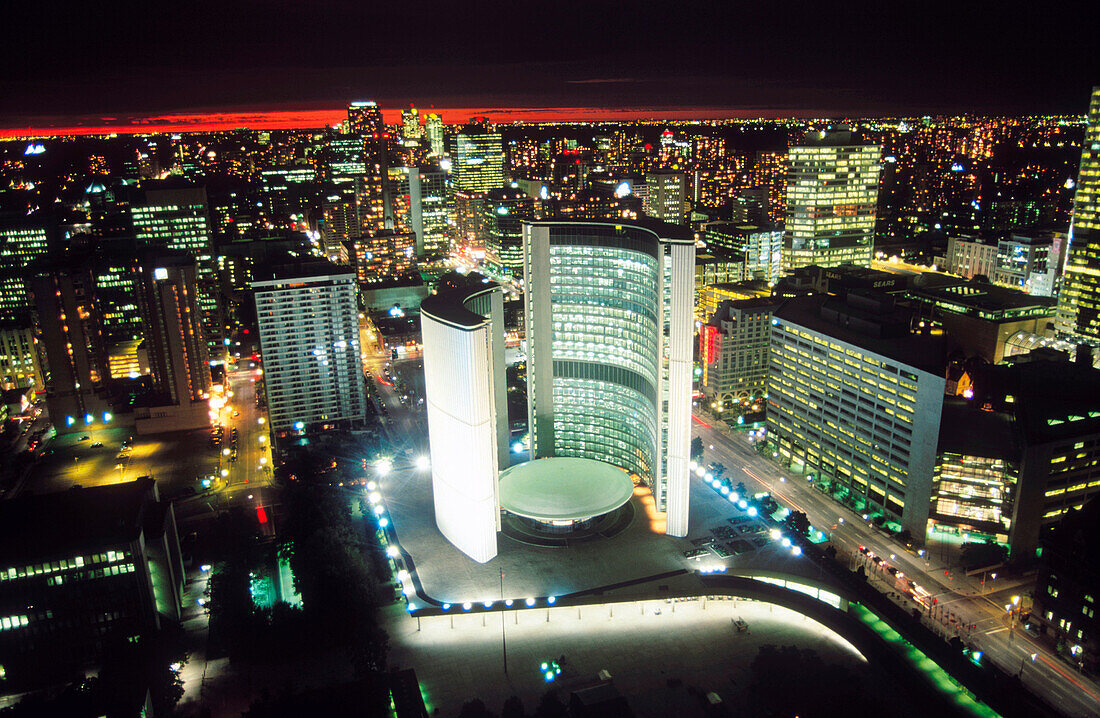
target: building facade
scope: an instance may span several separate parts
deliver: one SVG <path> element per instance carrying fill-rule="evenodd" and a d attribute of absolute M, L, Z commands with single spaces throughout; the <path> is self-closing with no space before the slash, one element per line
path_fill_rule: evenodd
<path fill-rule="evenodd" d="M 984 242 L 978 237 L 964 235 L 956 237 L 949 237 L 946 259 L 946 271 L 969 279 L 975 276 L 980 275 L 992 280 L 998 263 L 998 246 L 988 242 Z"/>
<path fill-rule="evenodd" d="M 324 261 L 297 265 L 273 267 L 263 272 L 258 270 L 252 285 L 255 296 L 270 424 L 273 431 L 303 430 L 311 424 L 332 423 L 355 425 L 365 419 L 366 399 L 360 352 L 355 276 Z"/>
<path fill-rule="evenodd" d="M 829 267 L 847 263 L 870 267 L 872 253 L 880 168 L 880 149 L 877 145 L 853 145 L 851 131 L 810 132 L 803 144 L 790 148 L 786 201 L 786 233 L 784 238 L 783 265 L 785 270 L 814 265 Z"/>
<path fill-rule="evenodd" d="M 38 342 L 33 324 L 28 318 L 18 321 L 0 322 L 0 389 L 8 390 L 14 388 L 44 390 L 44 379 L 38 349 Z"/>
<path fill-rule="evenodd" d="M 707 324 L 701 327 L 699 335 L 699 356 L 702 373 L 699 386 L 714 409 L 719 412 L 729 409 L 741 402 L 764 397 L 767 391 L 767 383 L 772 314 L 780 302 L 769 298 L 756 298 L 722 302 Z"/>
<path fill-rule="evenodd" d="M 879 514 L 922 541 L 926 532 L 940 419 L 945 385 L 942 342 L 908 335 L 909 318 L 877 299 L 849 294 L 846 302 L 815 296 L 790 299 L 775 312 L 771 331 L 767 431 L 780 456 L 808 473 L 832 496 L 865 513 Z"/>
<path fill-rule="evenodd" d="M 667 534 L 684 537 L 688 529 L 688 461 L 690 432 L 694 242 L 691 232 L 666 223 L 649 221 L 618 224 L 607 222 L 531 222 L 523 224 L 526 332 L 528 357 L 528 415 L 532 457 L 567 456 L 595 459 L 622 467 L 652 488 L 658 510 L 667 512 Z"/>
<path fill-rule="evenodd" d="M 536 200 L 517 187 L 508 187 L 490 191 L 486 196 L 483 223 L 485 239 L 485 248 L 488 254 L 504 268 L 513 273 L 522 276 L 523 266 L 523 247 L 521 225 L 522 221 L 535 219 Z"/>
<path fill-rule="evenodd" d="M 30 686 L 66 676 L 100 659 L 110 640 L 140 642 L 159 630 L 162 620 L 180 621 L 184 573 L 172 503 L 160 501 L 153 479 L 146 477 L 133 482 L 22 497 L 2 503 L 0 510 L 0 664 L 4 669 L 5 687 Z"/>
<path fill-rule="evenodd" d="M 1057 326 L 1059 333 L 1071 336 L 1095 345 L 1100 343 L 1100 87 L 1095 87 L 1092 92 L 1077 182 L 1059 305 Z"/>
<path fill-rule="evenodd" d="M 455 191 L 472 192 L 484 192 L 504 186 L 504 166 L 505 156 L 502 137 L 499 133 L 465 131 L 454 136 L 454 150 L 452 154 L 452 179 Z"/>
<path fill-rule="evenodd" d="M 432 486 L 437 526 L 447 539 L 469 557 L 483 564 L 497 554 L 497 533 L 500 529 L 498 473 L 509 465 L 509 433 L 504 358 L 503 295 L 497 284 L 483 285 L 450 290 L 428 297 L 421 304 L 426 410 L 432 466 Z"/>
<path fill-rule="evenodd" d="M 784 230 L 760 225 L 719 222 L 711 222 L 703 225 L 700 238 L 709 250 L 719 248 L 741 253 L 744 257 L 744 266 L 746 279 L 760 279 L 774 285 L 780 277 Z"/>
<path fill-rule="evenodd" d="M 668 170 L 658 170 L 646 174 L 645 181 L 647 192 L 644 208 L 645 213 L 649 216 L 672 224 L 686 225 L 690 209 L 688 179 L 685 173 Z"/>

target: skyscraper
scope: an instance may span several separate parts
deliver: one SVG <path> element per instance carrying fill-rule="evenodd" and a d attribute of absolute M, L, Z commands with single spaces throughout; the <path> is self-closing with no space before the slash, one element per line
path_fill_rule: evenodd
<path fill-rule="evenodd" d="M 402 135 L 405 142 L 414 144 L 418 143 L 421 137 L 422 129 L 419 120 L 418 110 L 414 107 L 401 111 L 402 129 Z"/>
<path fill-rule="evenodd" d="M 45 256 L 49 248 L 50 240 L 47 224 L 42 217 L 29 217 L 23 216 L 0 218 L 0 319 L 13 319 L 27 314 L 32 308 L 25 270 L 26 266 L 38 258 Z"/>
<path fill-rule="evenodd" d="M 667 512 L 667 534 L 684 537 L 688 530 L 688 472 L 692 363 L 694 240 L 687 229 L 655 221 L 622 222 L 527 222 L 523 224 L 526 331 L 528 346 L 528 408 L 532 458 L 555 456 L 590 458 L 616 465 L 640 477 L 652 489 L 658 511 Z"/>
<path fill-rule="evenodd" d="M 349 104 L 348 109 L 348 128 L 350 133 L 362 136 L 384 133 L 384 125 L 380 108 L 375 101 L 356 101 Z"/>
<path fill-rule="evenodd" d="M 677 225 L 686 225 L 689 211 L 687 174 L 669 170 L 658 170 L 646 174 L 647 196 L 645 206 L 646 214 L 654 218 Z"/>
<path fill-rule="evenodd" d="M 443 123 L 439 114 L 431 113 L 427 115 L 424 129 L 431 156 L 437 157 L 441 156 L 445 153 Z"/>
<path fill-rule="evenodd" d="M 452 169 L 455 190 L 467 192 L 485 192 L 504 186 L 504 166 L 505 156 L 502 137 L 499 133 L 476 132 L 469 128 L 455 136 Z"/>
<path fill-rule="evenodd" d="M 783 257 L 784 270 L 811 265 L 831 267 L 846 263 L 869 266 L 871 262 L 878 190 L 880 147 L 873 145 L 852 145 L 852 133 L 843 127 L 836 131 L 808 133 L 804 144 L 790 148 L 786 201 L 787 210 Z"/>
<path fill-rule="evenodd" d="M 1100 344 L 1100 87 L 1094 87 L 1092 93 L 1076 188 L 1068 249 L 1059 304 L 1057 327 L 1060 333 L 1091 344 Z"/>
<path fill-rule="evenodd" d="M 209 359 L 197 293 L 197 269 L 194 259 L 186 255 L 151 255 L 143 258 L 134 268 L 138 301 L 144 325 L 146 344 L 154 390 L 171 405 L 188 406 L 208 399 L 211 383 Z"/>
<path fill-rule="evenodd" d="M 300 431 L 315 423 L 357 424 L 365 418 L 366 399 L 360 350 L 354 273 L 326 262 L 276 266 L 257 271 L 253 283 L 264 368 L 264 380 L 272 429 L 277 432 Z"/>
<path fill-rule="evenodd" d="M 517 187 L 495 189 L 488 193 L 485 200 L 484 221 L 486 249 L 490 256 L 503 267 L 516 274 L 522 275 L 523 267 L 523 247 L 521 221 L 535 219 L 535 200 L 525 192 Z"/>
<path fill-rule="evenodd" d="M 416 256 L 420 257 L 445 252 L 447 247 L 446 173 L 436 164 L 419 167 L 397 167 L 389 169 L 389 209 L 393 216 L 388 218 L 387 225 L 400 232 L 413 232 L 416 237 Z"/>
<path fill-rule="evenodd" d="M 132 207 L 132 212 L 135 234 L 139 249 L 150 249 L 191 254 L 197 263 L 198 301 L 210 356 L 215 361 L 224 357 L 224 326 L 216 272 L 217 268 L 212 239 L 206 190 L 200 186 L 145 190 L 143 197 L 137 200 Z"/>
<path fill-rule="evenodd" d="M 95 294 L 95 280 L 91 269 L 73 260 L 49 267 L 31 280 L 48 373 L 46 384 L 48 412 L 58 433 L 75 432 L 91 425 L 110 421 L 109 405 L 97 391 L 102 388 L 109 375 L 107 350 L 101 328 L 100 313 Z"/>

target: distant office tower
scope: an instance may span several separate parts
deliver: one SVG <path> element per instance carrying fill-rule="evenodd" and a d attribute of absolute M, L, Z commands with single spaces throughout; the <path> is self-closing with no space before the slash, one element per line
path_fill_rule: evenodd
<path fill-rule="evenodd" d="M 781 273 L 782 242 L 784 233 L 782 228 L 749 224 L 739 224 L 720 222 L 711 222 L 703 225 L 702 239 L 708 250 L 717 248 L 740 253 L 744 256 L 744 272 L 747 278 L 758 278 L 773 284 L 777 282 Z"/>
<path fill-rule="evenodd" d="M 50 232 L 47 221 L 41 217 L 29 217 L 0 217 L 0 319 L 13 319 L 26 315 L 33 307 L 30 297 L 26 268 L 33 261 L 46 255 L 50 245 Z"/>
<path fill-rule="evenodd" d="M 135 285 L 132 271 L 132 262 L 137 253 L 133 236 L 101 238 L 95 245 L 92 264 L 96 285 L 96 294 L 102 314 L 102 329 L 109 345 L 139 340 L 145 335 L 135 296 Z"/>
<path fill-rule="evenodd" d="M 783 258 L 784 269 L 792 269 L 812 265 L 831 267 L 846 263 L 867 266 L 871 263 L 880 167 L 880 147 L 873 145 L 853 145 L 851 131 L 810 132 L 801 146 L 790 147 L 786 202 L 787 211 Z"/>
<path fill-rule="evenodd" d="M 357 424 L 364 419 L 366 402 L 357 317 L 355 274 L 326 262 L 312 262 L 257 270 L 253 283 L 264 369 L 264 379 L 271 425 L 274 431 L 301 430 L 312 424 L 325 423 Z"/>
<path fill-rule="evenodd" d="M 447 234 L 448 222 L 446 203 L 447 199 L 446 174 L 438 165 L 427 165 L 420 167 L 398 167 L 389 169 L 389 208 L 392 212 L 392 228 L 400 232 L 412 232 L 416 235 L 415 253 L 417 257 L 445 253 L 448 248 Z"/>
<path fill-rule="evenodd" d="M 651 217 L 677 225 L 686 225 L 689 211 L 689 191 L 686 173 L 667 170 L 658 170 L 646 174 L 647 196 L 645 202 L 645 213 Z"/>
<path fill-rule="evenodd" d="M 216 271 L 216 259 L 212 240 L 206 190 L 200 186 L 175 189 L 148 189 L 132 206 L 134 229 L 139 249 L 145 248 L 187 253 L 195 258 L 198 270 L 198 300 L 211 359 L 217 361 L 224 357 L 224 327 Z"/>
<path fill-rule="evenodd" d="M 280 222 L 279 226 L 286 226 L 286 221 L 296 221 L 302 218 L 315 206 L 319 189 L 316 172 L 311 165 L 285 165 L 260 170 L 260 188 L 270 217 Z"/>
<path fill-rule="evenodd" d="M 894 309 L 890 297 L 858 295 L 849 291 L 846 301 L 818 296 L 791 299 L 775 311 L 771 331 L 767 421 L 768 434 L 782 458 L 800 466 L 837 499 L 843 499 L 863 513 L 879 514 L 907 530 L 920 542 L 926 533 L 941 410 L 945 388 L 943 343 L 935 338 L 909 335 L 910 314 Z"/>
<path fill-rule="evenodd" d="M 452 174 L 454 186 L 457 191 L 470 192 L 484 192 L 504 186 L 504 155 L 502 136 L 498 133 L 475 133 L 469 129 L 454 137 L 454 144 Z"/>
<path fill-rule="evenodd" d="M 97 393 L 109 377 L 108 353 L 101 327 L 100 311 L 95 295 L 95 279 L 89 267 L 57 265 L 35 276 L 32 283 L 43 350 L 47 365 L 47 405 L 51 420 L 58 433 L 78 431 L 93 424 L 110 423 L 109 404 Z"/>
<path fill-rule="evenodd" d="M 40 390 L 44 388 L 44 379 L 33 322 L 28 316 L 21 320 L 0 321 L 0 389 L 7 390 L 15 388 L 23 389 L 30 388 Z"/>
<path fill-rule="evenodd" d="M 346 245 L 360 235 L 354 198 L 349 199 L 337 194 L 326 197 L 322 203 L 322 213 L 321 232 L 322 250 L 329 261 L 340 264 L 348 261 Z"/>
<path fill-rule="evenodd" d="M 356 179 L 364 175 L 366 171 L 364 141 L 361 135 L 356 134 L 336 135 L 329 141 L 324 153 L 325 160 L 324 175 L 330 189 L 343 196 L 354 196 Z"/>
<path fill-rule="evenodd" d="M 349 104 L 348 109 L 348 128 L 350 133 L 361 135 L 371 135 L 384 132 L 384 126 L 381 111 L 376 102 L 372 101 L 357 101 Z"/>
<path fill-rule="evenodd" d="M 500 528 L 498 472 L 509 466 L 509 435 L 504 355 L 503 296 L 497 284 L 482 284 L 443 292 L 424 299 L 420 307 L 424 349 L 425 397 L 432 465 L 432 483 L 437 527 L 449 541 L 474 560 L 484 563 L 497 555 L 496 533 Z"/>
<path fill-rule="evenodd" d="M 486 192 L 476 192 L 454 191 L 455 217 L 455 244 L 459 247 L 484 248 L 484 209 L 486 201 Z"/>
<path fill-rule="evenodd" d="M 525 192 L 517 187 L 493 189 L 486 196 L 483 222 L 486 250 L 490 257 L 510 272 L 522 276 L 523 266 L 523 246 L 521 221 L 535 219 L 535 200 Z"/>
<path fill-rule="evenodd" d="M 430 155 L 436 157 L 442 156 L 445 152 L 443 123 L 440 115 L 433 113 L 427 114 L 425 125 L 425 134 L 430 150 Z"/>
<path fill-rule="evenodd" d="M 1091 344 L 1100 344 L 1100 87 L 1095 87 L 1092 92 L 1076 190 L 1069 236 L 1069 244 L 1060 298 L 1057 327 L 1059 332 Z"/>
<path fill-rule="evenodd" d="M 422 135 L 422 129 L 419 120 L 418 110 L 414 107 L 401 112 L 402 128 L 402 135 L 406 143 L 418 143 Z"/>
<path fill-rule="evenodd" d="M 667 512 L 667 534 L 684 537 L 688 530 L 688 482 L 692 365 L 694 240 L 687 229 L 652 220 L 625 222 L 532 222 L 523 224 L 526 332 L 528 345 L 528 407 L 532 457 L 559 456 L 596 459 L 624 468 L 651 486 L 658 510 Z"/>
<path fill-rule="evenodd" d="M 148 255 L 135 264 L 136 293 L 145 329 L 146 348 L 154 389 L 169 405 L 184 406 L 201 402 L 209 397 L 211 382 L 209 358 L 197 295 L 198 278 L 195 260 L 189 256 Z"/>

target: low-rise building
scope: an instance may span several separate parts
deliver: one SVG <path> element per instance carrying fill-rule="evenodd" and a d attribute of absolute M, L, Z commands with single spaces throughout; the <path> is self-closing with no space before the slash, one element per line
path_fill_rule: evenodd
<path fill-rule="evenodd" d="M 28 686 L 65 675 L 99 659 L 109 639 L 139 641 L 160 629 L 163 621 L 179 621 L 184 573 L 172 504 L 160 501 L 154 480 L 145 476 L 137 481 L 51 494 L 31 495 L 0 503 L 0 664 L 7 687 Z"/>
<path fill-rule="evenodd" d="M 770 298 L 755 298 L 722 302 L 707 324 L 701 327 L 699 337 L 699 353 L 702 372 L 699 385 L 714 410 L 720 412 L 733 408 L 738 404 L 764 397 L 767 389 L 768 361 L 772 313 L 781 302 Z"/>

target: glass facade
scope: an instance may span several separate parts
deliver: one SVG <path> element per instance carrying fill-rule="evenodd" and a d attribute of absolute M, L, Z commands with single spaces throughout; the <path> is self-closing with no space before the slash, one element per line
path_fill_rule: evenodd
<path fill-rule="evenodd" d="M 939 455 L 935 469 L 933 501 L 929 518 L 935 523 L 948 525 L 960 529 L 983 532 L 996 535 L 1000 541 L 1007 541 L 1011 530 L 1015 493 L 1018 471 L 1016 466 L 1000 458 L 989 458 L 948 452 Z"/>
<path fill-rule="evenodd" d="M 661 335 L 660 279 L 658 259 L 645 252 L 609 246 L 587 246 L 587 236 L 556 235 L 550 248 L 554 425 L 554 454 L 610 461 L 642 476 L 653 476 L 657 436 L 657 392 Z"/>

